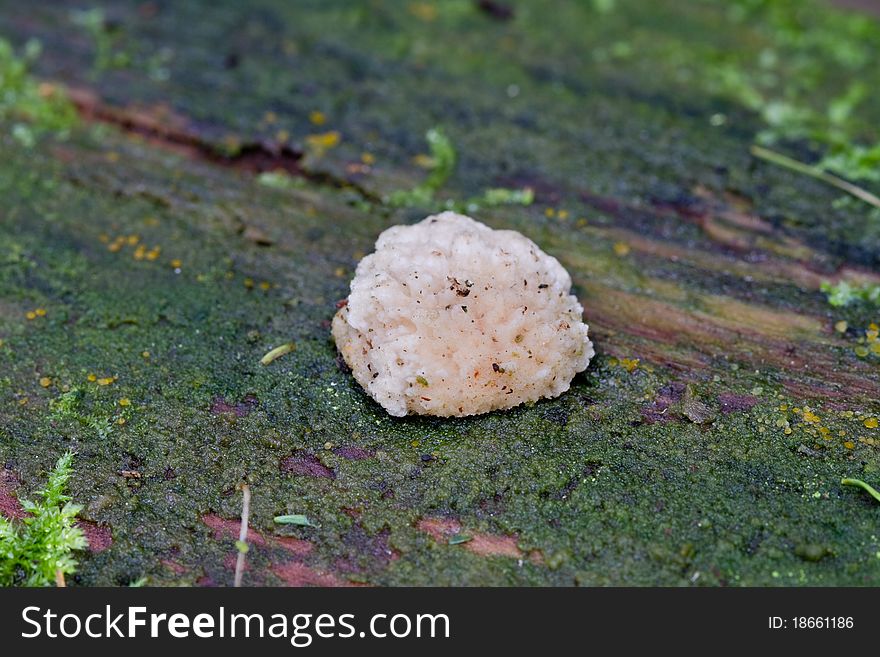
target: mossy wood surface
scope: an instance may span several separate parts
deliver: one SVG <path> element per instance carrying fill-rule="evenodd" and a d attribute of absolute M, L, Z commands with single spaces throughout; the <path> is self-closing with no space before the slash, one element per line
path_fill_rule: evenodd
<path fill-rule="evenodd" d="M 768 118 L 717 84 L 734 61 L 746 66 L 769 48 L 781 56 L 780 93 L 801 74 L 778 42 L 761 2 L 575 2 L 559 3 L 391 2 L 0 2 L 0 35 L 21 50 L 30 38 L 43 44 L 31 72 L 45 96 L 66 92 L 79 114 L 66 133 L 0 122 L 0 511 L 13 517 L 65 449 L 77 451 L 69 490 L 91 544 L 71 584 L 230 585 L 244 481 L 253 493 L 245 585 L 345 585 L 867 585 L 880 583 L 880 504 L 841 478 L 880 482 L 879 357 L 870 348 L 871 307 L 833 308 L 819 289 L 822 281 L 879 281 L 880 216 L 827 183 L 754 158 L 749 151 Z M 599 355 L 561 398 L 471 419 L 391 418 L 363 392 L 338 360 L 328 325 L 358 263 L 382 230 L 497 188 L 535 190 L 532 205 L 482 206 L 471 213 L 482 222 L 527 234 L 570 271 Z M 415 187 L 429 175 L 425 132 L 439 126 L 457 150 L 457 167 L 432 202 L 400 209 L 382 201 L 393 191 Z M 876 88 L 880 67 L 860 60 L 818 82 L 811 98 L 831 98 L 849 74 Z M 841 21 L 858 21 L 859 36 L 844 39 L 876 56 L 880 25 L 822 8 Z M 868 139 L 880 111 L 870 100 L 853 115 L 853 134 Z M 813 141 L 800 135 L 776 143 L 788 155 L 814 161 Z M 838 68 L 833 47 L 808 50 L 818 70 Z M 265 366 L 260 357 L 286 342 L 296 348 Z M 274 516 L 307 515 L 310 525 L 275 524 Z M 748 21 L 731 17 L 732 6 L 753 6 Z M 807 27 L 828 18 L 800 16 Z"/>

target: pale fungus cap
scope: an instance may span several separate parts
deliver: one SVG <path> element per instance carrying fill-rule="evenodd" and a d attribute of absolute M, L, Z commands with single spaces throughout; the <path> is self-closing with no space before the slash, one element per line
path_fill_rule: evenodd
<path fill-rule="evenodd" d="M 544 253 L 536 244 L 516 231 L 492 229 L 468 217 L 447 211 L 410 226 L 395 226 L 383 232 L 377 240 L 375 252 L 360 260 L 347 302 L 337 313 L 332 324 L 333 338 L 355 378 L 373 398 L 393 416 L 403 416 L 408 413 L 444 416 L 467 416 L 508 408 L 545 397 L 556 397 L 567 390 L 574 375 L 585 369 L 594 353 L 582 315 L 583 308 L 570 292 L 571 278 L 556 259 Z"/>

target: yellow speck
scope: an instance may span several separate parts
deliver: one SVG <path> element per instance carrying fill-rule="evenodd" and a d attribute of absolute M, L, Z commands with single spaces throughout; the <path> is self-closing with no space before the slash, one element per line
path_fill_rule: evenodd
<path fill-rule="evenodd" d="M 852 441 L 848 441 L 844 442 L 844 447 L 848 449 L 853 449 L 855 445 L 854 444 Z"/>
<path fill-rule="evenodd" d="M 241 147 L 241 139 L 237 136 L 233 134 L 228 134 L 223 137 L 223 143 L 225 148 L 229 151 L 234 152 L 238 151 Z"/>
<path fill-rule="evenodd" d="M 266 291 L 270 290 L 272 286 L 271 283 L 267 282 L 268 281 L 264 281 L 259 284 L 260 289 L 264 291 Z"/>
<path fill-rule="evenodd" d="M 147 260 L 154 261 L 159 257 L 161 250 L 158 246 L 152 249 L 146 253 Z"/>
<path fill-rule="evenodd" d="M 118 242 L 114 242 L 109 244 L 107 248 L 108 248 L 109 251 L 114 253 L 120 251 L 122 248 L 122 243 Z"/>
<path fill-rule="evenodd" d="M 342 267 L 337 267 L 334 271 L 335 276 L 339 278 L 343 278 L 345 275 L 345 269 Z"/>
<path fill-rule="evenodd" d="M 818 423 L 821 419 L 809 409 L 804 409 L 803 416 L 804 421 L 813 424 Z"/>
<path fill-rule="evenodd" d="M 266 124 L 274 124 L 277 120 L 277 116 L 275 112 L 271 111 L 267 111 L 264 115 L 263 120 Z"/>
<path fill-rule="evenodd" d="M 422 168 L 429 169 L 433 167 L 435 163 L 434 159 L 428 155 L 424 154 L 419 154 L 413 157 L 413 163 Z"/>
<path fill-rule="evenodd" d="M 375 156 L 370 153 L 365 152 L 361 154 L 361 162 L 367 165 L 371 165 L 375 163 Z"/>
<path fill-rule="evenodd" d="M 290 139 L 290 135 L 289 131 L 281 129 L 277 132 L 275 138 L 276 136 L 276 140 L 280 143 L 286 143 Z"/>
<path fill-rule="evenodd" d="M 249 278 L 245 278 L 243 282 L 245 287 L 248 289 L 252 289 L 254 286 L 254 281 L 253 279 L 248 277 Z"/>
<path fill-rule="evenodd" d="M 793 430 L 792 429 L 791 427 L 786 427 L 784 430 L 784 434 L 789 435 L 791 434 Z"/>
<path fill-rule="evenodd" d="M 874 429 L 878 427 L 878 419 L 875 417 L 870 417 L 865 419 L 863 423 L 866 428 Z"/>
<path fill-rule="evenodd" d="M 126 423 L 126 419 L 123 417 L 119 417 L 117 420 L 117 424 L 119 425 L 123 425 Z"/>
<path fill-rule="evenodd" d="M 869 350 L 865 347 L 860 345 L 855 347 L 854 351 L 856 355 L 861 358 L 865 357 L 869 354 Z"/>
<path fill-rule="evenodd" d="M 133 257 L 137 260 L 143 260 L 146 254 L 146 248 L 142 245 L 138 245 L 133 254 Z"/>
<path fill-rule="evenodd" d="M 623 257 L 629 254 L 631 249 L 629 245 L 623 242 L 616 242 L 613 246 L 614 253 L 619 257 Z"/>
<path fill-rule="evenodd" d="M 144 359 L 149 359 L 151 356 L 150 352 L 145 350 L 141 354 Z"/>
<path fill-rule="evenodd" d="M 38 92 L 41 98 L 51 98 L 56 92 L 56 88 L 53 84 L 45 82 L 41 82 L 38 87 Z"/>
<path fill-rule="evenodd" d="M 105 244 L 109 243 L 110 238 L 108 237 L 110 236 L 105 233 L 101 233 L 98 238 L 100 242 Z"/>
<path fill-rule="evenodd" d="M 836 322 L 834 326 L 835 330 L 840 333 L 845 333 L 848 328 L 848 324 L 845 320 L 841 320 Z"/>
<path fill-rule="evenodd" d="M 94 382 L 97 380 L 97 376 L 95 374 L 91 373 L 87 375 L 87 380 L 90 382 Z"/>
<path fill-rule="evenodd" d="M 131 402 L 128 398 L 120 398 L 118 401 L 119 406 L 124 407 L 130 406 Z"/>
<path fill-rule="evenodd" d="M 52 379 L 49 377 L 43 377 L 38 380 L 40 381 L 39 382 L 40 386 L 44 388 L 48 388 L 52 383 Z"/>
<path fill-rule="evenodd" d="M 105 386 L 110 385 L 116 380 L 116 377 L 103 377 L 97 379 L 97 384 L 101 386 Z"/>
<path fill-rule="evenodd" d="M 633 372 L 639 365 L 640 359 L 621 358 L 619 362 L 621 367 L 627 370 L 627 372 Z"/>
<path fill-rule="evenodd" d="M 36 313 L 32 311 L 27 311 L 29 312 L 26 312 L 25 316 L 27 320 L 33 320 L 37 317 Z"/>
<path fill-rule="evenodd" d="M 576 225 L 581 228 L 586 226 L 588 225 L 588 221 L 586 218 L 582 217 L 577 220 Z"/>
<path fill-rule="evenodd" d="M 784 411 L 783 412 L 788 410 L 788 405 L 786 404 L 780 404 L 778 408 L 780 411 Z"/>
<path fill-rule="evenodd" d="M 554 208 L 550 207 L 549 207 L 545 209 L 545 216 L 549 218 L 553 218 L 555 216 L 556 212 Z"/>
<path fill-rule="evenodd" d="M 562 220 L 564 220 L 568 218 L 569 214 L 570 213 L 566 210 L 560 210 L 558 213 L 558 218 Z"/>
<path fill-rule="evenodd" d="M 880 326 L 873 322 L 869 324 L 868 329 L 874 331 L 880 331 Z"/>
<path fill-rule="evenodd" d="M 26 397 L 19 399 L 18 403 L 22 406 L 27 405 L 29 400 L 27 399 L 29 398 Z"/>
<path fill-rule="evenodd" d="M 137 235 L 134 234 L 130 235 L 126 238 L 127 245 L 134 246 L 138 244 L 141 238 Z"/>
<path fill-rule="evenodd" d="M 309 121 L 313 124 L 318 126 L 323 125 L 326 121 L 326 117 L 324 113 L 316 110 L 309 113 Z"/>
<path fill-rule="evenodd" d="M 321 153 L 325 150 L 337 146 L 341 140 L 341 134 L 337 131 L 328 131 L 330 132 L 308 135 L 306 136 L 305 140 L 310 149 L 317 153 Z"/>
<path fill-rule="evenodd" d="M 437 17 L 438 11 L 436 6 L 427 2 L 413 2 L 408 5 L 408 10 L 410 14 L 423 21 L 428 22 L 434 21 Z"/>
<path fill-rule="evenodd" d="M 179 259 L 172 259 L 170 262 L 171 267 L 176 268 L 174 269 L 182 267 L 182 261 Z"/>
<path fill-rule="evenodd" d="M 880 332 L 879 332 L 875 330 L 868 330 L 866 333 L 866 338 L 868 342 L 872 342 L 876 341 Z"/>

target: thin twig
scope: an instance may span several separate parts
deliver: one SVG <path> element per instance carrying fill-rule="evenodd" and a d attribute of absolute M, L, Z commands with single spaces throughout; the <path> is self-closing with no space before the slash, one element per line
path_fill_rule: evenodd
<path fill-rule="evenodd" d="M 242 484 L 241 488 L 243 495 L 241 519 L 239 538 L 236 544 L 238 551 L 235 570 L 234 583 L 234 587 L 240 587 L 241 585 L 245 561 L 245 556 L 248 548 L 247 543 L 249 511 L 251 496 L 248 484 Z"/>
<path fill-rule="evenodd" d="M 753 156 L 802 174 L 821 180 L 875 207 L 880 208 L 880 197 L 858 186 L 827 172 L 820 168 L 806 164 L 760 146 L 752 145 L 750 151 Z"/>
<path fill-rule="evenodd" d="M 55 581 L 56 587 L 62 588 L 66 587 L 66 584 L 64 574 L 62 570 L 59 567 L 55 572 Z"/>

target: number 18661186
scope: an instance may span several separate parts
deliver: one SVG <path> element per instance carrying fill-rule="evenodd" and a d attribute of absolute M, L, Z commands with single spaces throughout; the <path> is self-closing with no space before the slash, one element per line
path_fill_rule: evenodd
<path fill-rule="evenodd" d="M 768 617 L 768 627 L 771 629 L 852 629 L 854 625 L 853 617 L 836 616 L 819 616 L 815 617 L 807 616 L 797 616 L 786 618 L 775 616 Z"/>

